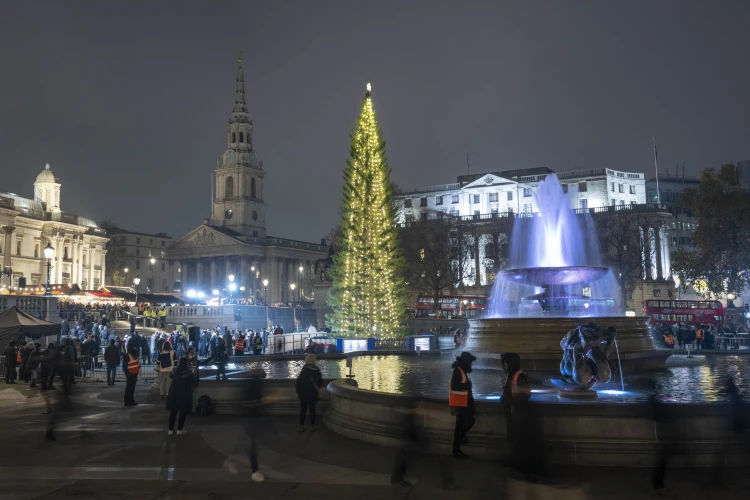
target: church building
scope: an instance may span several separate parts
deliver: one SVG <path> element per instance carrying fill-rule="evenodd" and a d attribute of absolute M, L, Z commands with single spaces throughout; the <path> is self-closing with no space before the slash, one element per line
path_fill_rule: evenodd
<path fill-rule="evenodd" d="M 266 205 L 264 193 L 265 173 L 264 165 L 254 148 L 253 137 L 253 123 L 250 119 L 246 103 L 243 69 L 240 57 L 237 72 L 234 105 L 227 127 L 227 150 L 218 158 L 213 177 L 211 218 L 167 248 L 167 257 L 174 277 L 175 289 L 188 296 L 202 293 L 209 297 L 214 290 L 226 289 L 231 275 L 239 294 L 270 303 L 292 302 L 305 295 L 310 296 L 312 290 L 300 290 L 301 282 L 310 283 L 315 260 L 327 258 L 328 248 L 324 245 L 268 236 L 266 230 Z"/>

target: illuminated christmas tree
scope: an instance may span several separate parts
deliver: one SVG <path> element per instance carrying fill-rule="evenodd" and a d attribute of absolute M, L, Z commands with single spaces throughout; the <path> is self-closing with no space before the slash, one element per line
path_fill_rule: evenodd
<path fill-rule="evenodd" d="M 350 157 L 344 170 L 344 189 L 341 216 L 342 235 L 332 271 L 333 283 L 328 295 L 328 303 L 335 312 L 327 317 L 329 325 L 339 336 L 392 338 L 402 335 L 405 317 L 406 291 L 403 277 L 404 261 L 399 247 L 390 171 L 385 154 L 385 144 L 378 126 L 368 83 L 359 118 L 351 135 Z"/>

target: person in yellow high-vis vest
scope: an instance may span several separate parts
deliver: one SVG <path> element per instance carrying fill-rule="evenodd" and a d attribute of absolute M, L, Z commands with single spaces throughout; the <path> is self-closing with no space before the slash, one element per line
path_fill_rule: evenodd
<path fill-rule="evenodd" d="M 474 401 L 471 381 L 468 374 L 472 371 L 472 364 L 477 358 L 468 352 L 462 352 L 460 356 L 456 356 L 456 360 L 452 365 L 453 370 L 449 387 L 449 405 L 452 412 L 456 417 L 452 449 L 452 455 L 456 458 L 468 458 L 466 454 L 461 451 L 460 446 L 468 443 L 466 436 L 467 432 L 472 428 L 475 422 L 474 417 Z"/>

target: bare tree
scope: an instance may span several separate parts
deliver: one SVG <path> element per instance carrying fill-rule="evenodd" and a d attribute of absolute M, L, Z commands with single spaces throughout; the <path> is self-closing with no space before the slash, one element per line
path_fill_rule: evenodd
<path fill-rule="evenodd" d="M 669 214 L 664 212 L 644 211 L 624 209 L 625 210 L 611 210 L 598 216 L 597 224 L 600 241 L 600 248 L 604 264 L 612 268 L 618 283 L 621 299 L 620 309 L 624 312 L 626 308 L 626 302 L 637 282 L 645 280 L 651 273 L 651 264 L 656 255 L 657 248 L 655 241 L 659 236 L 660 231 L 667 228 Z"/>
<path fill-rule="evenodd" d="M 107 252 L 105 256 L 105 261 L 106 267 L 109 277 L 108 282 L 116 286 L 127 286 L 126 277 L 123 271 L 124 268 L 129 266 L 130 262 L 126 255 L 126 250 L 124 246 L 123 241 L 116 233 L 119 228 L 117 224 L 110 220 L 103 220 L 98 223 L 99 226 L 112 235 L 108 233 L 109 239 L 106 245 Z"/>
<path fill-rule="evenodd" d="M 433 307 L 437 314 L 440 309 L 439 299 L 440 295 L 452 295 L 465 275 L 459 263 L 464 262 L 469 258 L 466 254 L 470 246 L 460 244 L 462 237 L 458 222 L 452 218 L 446 217 L 432 220 L 413 222 L 401 229 L 400 238 L 406 261 L 405 277 L 409 290 L 414 294 L 430 295 L 433 299 Z"/>

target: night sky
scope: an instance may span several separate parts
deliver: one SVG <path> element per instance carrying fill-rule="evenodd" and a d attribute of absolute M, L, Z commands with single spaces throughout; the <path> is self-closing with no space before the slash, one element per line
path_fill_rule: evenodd
<path fill-rule="evenodd" d="M 395 183 L 403 187 L 450 182 L 467 171 L 466 153 L 473 153 L 472 172 L 543 166 L 560 171 L 605 167 L 653 174 L 652 136 L 656 136 L 660 169 L 675 174 L 675 164 L 686 162 L 688 176 L 703 168 L 750 157 L 750 1 L 554 1 L 539 2 L 366 2 L 362 1 L 176 2 L 4 2 L 0 24 L 0 189 L 31 197 L 33 180 L 48 161 L 62 182 L 62 209 L 97 219 L 111 219 L 130 230 L 167 233 L 178 239 L 210 215 L 210 177 L 217 158 L 226 148 L 226 123 L 232 110 L 237 51 L 243 49 L 248 108 L 255 125 L 254 144 L 265 168 L 268 234 L 317 242 L 337 222 L 342 172 L 349 150 L 349 139 L 367 82 L 372 82 L 373 94 Z"/>

